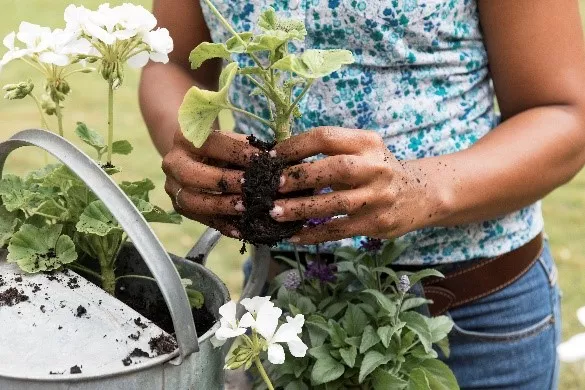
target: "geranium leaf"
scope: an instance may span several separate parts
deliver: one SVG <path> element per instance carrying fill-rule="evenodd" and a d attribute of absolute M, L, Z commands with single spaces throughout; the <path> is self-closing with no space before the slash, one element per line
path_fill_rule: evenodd
<path fill-rule="evenodd" d="M 19 213 L 16 211 L 10 212 L 3 206 L 5 205 L 0 204 L 0 248 L 7 244 L 14 233 L 19 223 Z"/>
<path fill-rule="evenodd" d="M 238 65 L 235 63 L 229 63 L 223 70 L 220 76 L 219 85 L 219 91 L 207 91 L 194 86 L 189 89 L 179 109 L 179 123 L 184 136 L 193 143 L 195 147 L 201 147 L 213 130 L 212 126 L 218 115 L 221 110 L 230 106 L 228 94 L 230 85 L 238 70 Z"/>
<path fill-rule="evenodd" d="M 119 186 L 129 197 L 136 197 L 148 201 L 149 199 L 149 192 L 155 189 L 155 184 L 149 179 L 148 178 L 138 181 L 131 182 L 127 181 L 122 181 Z"/>
<path fill-rule="evenodd" d="M 51 217 L 60 221 L 67 221 L 69 218 L 69 211 L 59 204 L 57 202 L 55 199 L 48 199 L 40 204 L 33 212 L 33 213 L 41 215 L 45 217 L 50 218 Z"/>
<path fill-rule="evenodd" d="M 132 152 L 133 148 L 129 141 L 125 140 L 117 140 L 119 141 L 114 141 L 112 144 L 112 152 L 113 154 L 126 155 L 130 154 Z"/>
<path fill-rule="evenodd" d="M 204 298 L 203 294 L 199 291 L 189 288 L 185 288 L 189 301 L 189 302 L 192 308 L 199 309 L 203 306 L 204 302 Z"/>
<path fill-rule="evenodd" d="M 240 38 L 239 40 L 236 36 L 233 36 L 227 40 L 225 45 L 227 49 L 230 53 L 242 53 L 246 50 L 246 46 L 242 42 L 242 41 L 247 44 L 253 36 L 254 34 L 250 32 L 245 32 L 238 34 Z"/>
<path fill-rule="evenodd" d="M 96 200 L 88 205 L 82 213 L 76 226 L 77 231 L 83 233 L 94 234 L 103 237 L 115 231 L 122 231 L 122 229 L 109 210 L 101 200 Z"/>
<path fill-rule="evenodd" d="M 264 11 L 262 12 L 258 20 L 258 27 L 262 30 L 266 32 L 273 30 L 294 34 L 294 39 L 302 40 L 306 36 L 307 32 L 303 21 L 299 19 L 285 18 L 278 17 L 275 10 L 271 7 L 269 7 Z"/>
<path fill-rule="evenodd" d="M 285 44 L 289 41 L 297 36 L 297 34 L 293 32 L 286 32 L 278 30 L 271 30 L 267 31 L 263 34 L 256 35 L 253 40 L 249 44 L 247 50 L 248 53 L 259 51 L 268 51 L 273 52 Z"/>
<path fill-rule="evenodd" d="M 180 224 L 182 220 L 181 215 L 174 213 L 168 213 L 159 207 L 152 204 L 142 199 L 135 197 L 130 198 L 141 213 L 144 217 L 147 222 L 156 222 L 163 223 Z"/>
<path fill-rule="evenodd" d="M 68 235 L 61 235 L 63 225 L 58 224 L 50 225 L 39 228 L 25 223 L 14 235 L 11 240 L 8 249 L 9 253 L 7 259 L 10 262 L 16 262 L 21 269 L 27 272 L 32 273 L 43 271 L 51 271 L 76 260 L 77 256 L 74 243 Z"/>
<path fill-rule="evenodd" d="M 9 174 L 4 176 L 0 181 L 0 196 L 6 210 L 11 212 L 16 210 L 29 208 L 31 203 L 35 197 L 35 193 L 31 191 L 22 179 L 18 176 Z"/>
<path fill-rule="evenodd" d="M 210 59 L 216 58 L 220 58 L 229 59 L 231 54 L 226 45 L 222 43 L 218 43 L 202 42 L 190 52 L 189 59 L 192 69 L 197 69 L 206 61 Z"/>
<path fill-rule="evenodd" d="M 340 69 L 344 65 L 350 64 L 355 61 L 351 52 L 347 50 L 340 50 L 336 49 L 328 50 L 324 50 L 308 49 L 300 57 L 294 54 L 289 54 L 272 65 L 273 69 L 292 72 L 307 79 L 317 79 L 328 75 Z"/>
<path fill-rule="evenodd" d="M 88 127 L 85 123 L 81 122 L 77 122 L 77 126 L 75 130 L 76 135 L 85 143 L 89 145 L 95 149 L 99 152 L 107 146 L 104 138 L 101 134 L 94 130 Z"/>

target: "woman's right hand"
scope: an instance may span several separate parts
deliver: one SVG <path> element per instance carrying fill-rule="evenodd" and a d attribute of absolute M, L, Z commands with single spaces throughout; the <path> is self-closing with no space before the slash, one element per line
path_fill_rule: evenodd
<path fill-rule="evenodd" d="M 175 135 L 172 149 L 164 157 L 162 168 L 166 175 L 165 190 L 172 200 L 175 210 L 187 218 L 195 220 L 218 230 L 224 235 L 235 238 L 239 238 L 239 233 L 233 223 L 233 216 L 241 214 L 244 210 L 241 195 L 244 174 L 243 170 L 248 164 L 252 156 L 260 151 L 248 143 L 244 135 L 215 131 L 210 136 L 201 148 L 197 148 L 182 135 L 181 131 L 177 131 Z"/>

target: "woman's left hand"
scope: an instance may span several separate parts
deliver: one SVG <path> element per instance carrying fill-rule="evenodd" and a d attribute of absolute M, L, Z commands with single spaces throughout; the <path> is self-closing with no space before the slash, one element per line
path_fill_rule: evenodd
<path fill-rule="evenodd" d="M 281 178 L 280 193 L 286 193 L 306 189 L 334 188 L 334 192 L 305 197 L 276 200 L 271 214 L 278 222 L 340 216 L 316 227 L 305 227 L 288 241 L 294 243 L 311 244 L 357 236 L 384 238 L 396 237 L 424 226 L 438 210 L 438 203 L 434 198 L 433 189 L 427 187 L 423 172 L 413 172 L 406 162 L 399 162 L 387 148 L 380 135 L 372 131 L 327 127 L 321 127 L 286 140 L 275 147 L 277 155 L 283 157 L 289 162 L 296 162 L 322 153 L 328 157 L 315 161 L 298 164 L 285 169 Z"/>

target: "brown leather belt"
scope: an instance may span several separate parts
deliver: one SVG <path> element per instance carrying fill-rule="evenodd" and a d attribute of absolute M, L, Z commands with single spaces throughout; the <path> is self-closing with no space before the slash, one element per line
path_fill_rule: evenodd
<path fill-rule="evenodd" d="M 423 282 L 425 297 L 433 301 L 429 306 L 429 310 L 432 316 L 441 315 L 447 311 L 491 294 L 504 288 L 518 279 L 531 268 L 542 252 L 543 244 L 542 233 L 521 247 L 512 251 L 496 257 L 479 260 L 472 265 L 445 274 L 445 278 L 434 278 Z"/>

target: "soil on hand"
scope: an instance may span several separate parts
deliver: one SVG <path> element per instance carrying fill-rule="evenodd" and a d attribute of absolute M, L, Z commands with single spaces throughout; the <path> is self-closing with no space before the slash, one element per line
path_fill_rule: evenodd
<path fill-rule="evenodd" d="M 262 152 L 252 158 L 244 174 L 245 181 L 242 187 L 242 198 L 246 210 L 236 222 L 237 227 L 243 241 L 255 245 L 263 245 L 274 246 L 279 242 L 292 236 L 303 227 L 305 221 L 277 222 L 270 216 L 269 212 L 274 206 L 274 200 L 284 197 L 278 191 L 281 173 L 288 165 L 283 158 L 270 156 L 269 151 L 275 144 L 260 141 L 252 135 L 247 138 L 250 144 L 260 149 Z M 291 193 L 286 195 L 291 198 Z"/>

